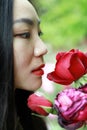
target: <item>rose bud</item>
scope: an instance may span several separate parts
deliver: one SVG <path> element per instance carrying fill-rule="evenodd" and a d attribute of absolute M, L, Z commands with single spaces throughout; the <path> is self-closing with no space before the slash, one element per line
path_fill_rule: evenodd
<path fill-rule="evenodd" d="M 59 119 L 59 121 L 58 119 L 60 125 L 64 127 L 64 128 L 68 127 L 72 128 L 70 127 L 77 127 L 75 128 L 79 127 L 77 128 L 81 127 L 84 122 L 86 122 L 87 118 L 87 93 L 82 92 L 82 89 L 69 88 L 70 89 L 65 89 L 65 90 L 59 93 L 58 94 L 55 99 L 55 101 L 54 106 L 58 113 Z M 81 89 L 81 91 L 79 90 Z"/>
<path fill-rule="evenodd" d="M 51 72 L 47 74 L 47 78 L 50 80 L 60 84 L 67 85 L 71 84 L 72 82 L 77 80 L 83 76 L 83 75 L 87 73 L 87 55 L 82 52 L 78 50 L 73 49 L 68 52 L 61 52 L 57 54 L 56 59 L 57 60 L 54 71 Z"/>
<path fill-rule="evenodd" d="M 52 103 L 52 102 L 46 99 L 42 96 L 39 96 L 35 94 L 33 94 L 29 96 L 28 99 L 27 106 L 34 112 L 41 115 L 46 116 L 49 114 L 52 109 L 53 104 Z"/>

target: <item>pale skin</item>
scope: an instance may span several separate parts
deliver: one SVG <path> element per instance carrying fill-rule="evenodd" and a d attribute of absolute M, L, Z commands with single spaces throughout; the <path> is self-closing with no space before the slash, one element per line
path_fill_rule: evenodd
<path fill-rule="evenodd" d="M 13 42 L 14 62 L 14 80 L 15 88 L 18 88 L 31 91 L 36 91 L 40 86 L 41 88 L 42 81 L 42 77 L 43 73 L 42 68 L 44 66 L 44 62 L 43 57 L 47 52 L 47 48 L 43 41 L 41 40 L 40 36 L 41 32 L 40 25 L 40 21 L 38 16 L 34 8 L 29 1 L 25 0 L 14 0 L 13 20 L 13 33 L 14 37 Z M 36 72 L 35 70 L 38 68 L 38 69 Z"/>

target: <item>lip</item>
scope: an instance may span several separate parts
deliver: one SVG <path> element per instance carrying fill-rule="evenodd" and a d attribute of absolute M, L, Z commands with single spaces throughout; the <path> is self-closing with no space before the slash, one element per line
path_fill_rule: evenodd
<path fill-rule="evenodd" d="M 32 71 L 33 74 L 38 76 L 42 76 L 44 73 L 43 69 L 41 69 L 45 67 L 45 64 L 43 64 L 37 67 L 33 70 Z"/>

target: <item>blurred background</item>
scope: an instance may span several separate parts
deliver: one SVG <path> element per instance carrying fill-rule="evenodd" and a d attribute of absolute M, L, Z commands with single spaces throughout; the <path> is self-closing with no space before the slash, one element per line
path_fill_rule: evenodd
<path fill-rule="evenodd" d="M 45 74 L 43 77 L 43 83 L 41 89 L 38 91 L 41 93 L 45 96 L 52 101 L 54 100 L 56 94 L 63 89 L 60 85 L 54 83 L 47 80 L 46 76 L 48 72 L 50 72 L 54 69 L 55 59 L 56 53 L 60 51 L 67 51 L 73 48 L 76 48 L 86 52 L 87 50 L 87 0 L 31 0 L 31 1 L 36 8 L 37 11 L 41 20 L 41 27 L 43 34 L 41 37 L 46 44 L 48 48 L 48 54 L 46 55 L 45 60 L 47 64 L 45 68 Z M 50 115 L 44 119 L 47 121 L 48 130 L 64 130 L 58 125 L 57 121 L 57 117 L 52 115 Z M 85 129 L 86 128 L 81 128 L 81 130 Z"/>
<path fill-rule="evenodd" d="M 52 0 L 43 0 L 45 1 L 37 0 L 33 0 L 33 2 L 37 9 L 39 15 L 41 19 L 41 27 L 44 34 L 42 37 L 43 39 L 46 43 L 51 45 L 54 50 L 59 49 L 65 50 L 65 48 L 68 49 L 75 47 L 77 47 L 81 46 L 83 49 L 84 44 L 87 44 L 87 0 Z"/>

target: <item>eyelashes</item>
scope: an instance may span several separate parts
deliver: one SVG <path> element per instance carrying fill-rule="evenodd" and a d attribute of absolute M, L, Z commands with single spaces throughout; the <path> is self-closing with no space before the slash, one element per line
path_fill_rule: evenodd
<path fill-rule="evenodd" d="M 30 32 L 25 32 L 23 33 L 19 33 L 14 35 L 14 37 L 19 37 L 25 39 L 29 39 L 31 36 Z M 43 34 L 41 30 L 39 33 L 38 31 L 38 36 L 44 35 Z"/>
<path fill-rule="evenodd" d="M 41 31 L 39 32 L 38 33 L 39 36 L 43 35 L 43 32 Z"/>
<path fill-rule="evenodd" d="M 16 38 L 17 36 L 25 39 L 29 39 L 30 37 L 30 33 L 29 32 L 26 32 L 17 34 L 14 35 Z"/>

